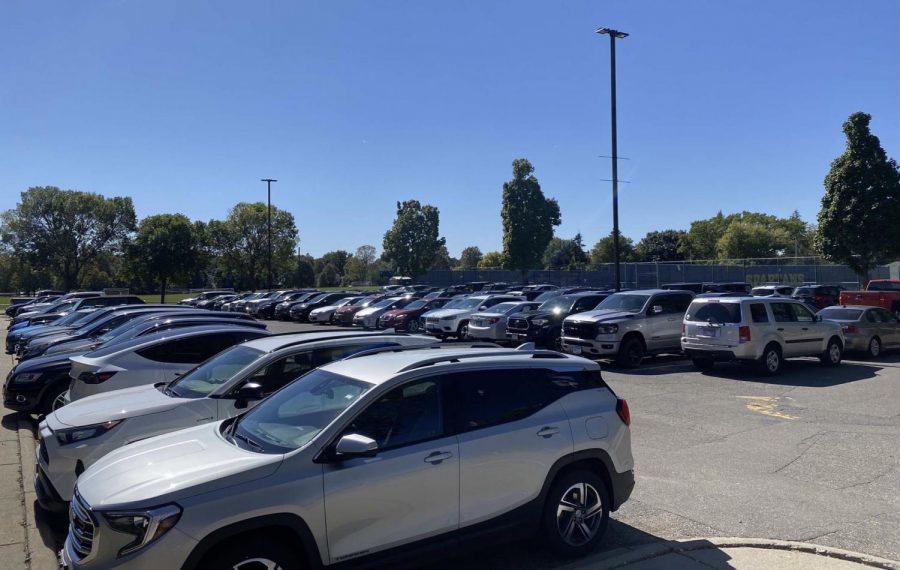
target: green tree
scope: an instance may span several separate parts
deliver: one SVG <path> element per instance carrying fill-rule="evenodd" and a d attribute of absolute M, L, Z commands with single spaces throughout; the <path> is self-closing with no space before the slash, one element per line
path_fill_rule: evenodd
<path fill-rule="evenodd" d="M 461 253 L 458 265 L 458 269 L 473 269 L 478 267 L 479 263 L 483 256 L 481 250 L 476 246 L 470 246 L 463 249 Z"/>
<path fill-rule="evenodd" d="M 716 258 L 716 244 L 727 228 L 728 222 L 720 210 L 717 215 L 709 219 L 692 221 L 690 228 L 679 242 L 679 251 L 687 260 L 711 260 Z"/>
<path fill-rule="evenodd" d="M 445 245 L 445 239 L 439 236 L 439 211 L 435 206 L 423 205 L 416 199 L 397 203 L 397 216 L 391 229 L 385 233 L 383 243 L 384 256 L 395 264 L 398 272 L 404 276 L 414 277 L 423 273 L 430 268 L 440 247 Z"/>
<path fill-rule="evenodd" d="M 809 224 L 803 221 L 798 211 L 796 209 L 788 219 L 779 220 L 778 225 L 783 231 L 786 239 L 785 248 L 785 255 L 790 255 L 796 257 L 814 255 L 814 231 Z"/>
<path fill-rule="evenodd" d="M 161 214 L 144 218 L 139 224 L 136 237 L 126 250 L 127 260 L 134 272 L 158 283 L 160 288 L 160 303 L 165 303 L 167 285 L 173 280 L 186 279 L 202 259 L 202 240 L 195 233 L 194 226 L 188 218 L 181 214 Z"/>
<path fill-rule="evenodd" d="M 267 205 L 261 202 L 253 203 L 239 203 L 230 210 L 225 220 L 211 220 L 206 228 L 211 251 L 218 259 L 222 272 L 233 277 L 238 288 L 256 289 L 267 282 L 267 263 L 268 249 L 267 226 Z M 279 283 L 296 269 L 295 254 L 298 242 L 298 232 L 291 213 L 272 206 L 272 236 L 273 282 Z"/>
<path fill-rule="evenodd" d="M 554 270 L 573 270 L 583 267 L 587 262 L 587 255 L 583 249 L 581 233 L 578 233 L 575 238 L 570 240 L 553 237 L 544 252 L 542 259 L 544 268 Z"/>
<path fill-rule="evenodd" d="M 877 137 L 871 133 L 869 125 L 871 118 L 868 114 L 858 112 L 851 115 L 842 127 L 847 140 L 846 151 L 832 162 L 830 171 L 825 179 L 825 191 L 818 216 L 818 230 L 816 236 L 816 246 L 825 258 L 850 265 L 863 280 L 874 266 L 899 258 L 900 254 L 900 175 L 897 162 L 888 158 Z"/>
<path fill-rule="evenodd" d="M 636 259 L 643 261 L 655 262 L 666 261 L 679 261 L 684 259 L 684 255 L 679 250 L 680 243 L 686 234 L 684 230 L 670 230 L 655 231 L 649 232 L 639 241 L 635 248 L 635 253 Z"/>
<path fill-rule="evenodd" d="M 610 263 L 614 263 L 614 244 L 612 231 L 610 234 L 600 239 L 593 247 L 590 253 L 590 266 L 595 269 L 602 264 Z M 635 260 L 635 247 L 632 239 L 625 236 L 620 235 L 619 242 L 619 256 L 620 262 L 629 262 Z"/>
<path fill-rule="evenodd" d="M 331 263 L 326 263 L 317 278 L 317 287 L 334 287 L 340 285 L 341 282 L 340 275 L 336 267 Z"/>
<path fill-rule="evenodd" d="M 502 267 L 503 259 L 503 255 L 499 252 L 495 251 L 491 251 L 484 254 L 478 264 L 478 268 L 485 269 L 496 269 Z"/>
<path fill-rule="evenodd" d="M 523 277 L 528 270 L 539 267 L 544 252 L 553 237 L 553 228 L 561 223 L 560 209 L 556 200 L 545 198 L 537 179 L 533 174 L 534 168 L 527 159 L 515 159 L 512 164 L 513 174 L 512 180 L 503 183 L 501 216 L 503 228 L 503 265 L 522 272 Z"/>
<path fill-rule="evenodd" d="M 294 277 L 294 285 L 298 287 L 312 287 L 316 285 L 316 275 L 313 266 L 314 261 L 312 257 L 308 255 L 297 255 L 297 262 Z"/>
<path fill-rule="evenodd" d="M 344 250 L 335 250 L 324 254 L 321 258 L 325 264 L 331 263 L 342 277 L 345 273 L 345 268 L 347 261 L 352 257 L 350 253 Z"/>
<path fill-rule="evenodd" d="M 719 259 L 771 258 L 777 256 L 784 248 L 788 240 L 786 232 L 780 228 L 767 226 L 759 222 L 737 220 L 730 223 L 725 232 L 717 242 L 716 248 Z"/>
<path fill-rule="evenodd" d="M 441 244 L 438 248 L 431 266 L 430 269 L 435 270 L 449 270 L 454 265 L 454 261 L 450 256 L 449 252 L 445 244 Z"/>
<path fill-rule="evenodd" d="M 59 274 L 62 287 L 68 290 L 78 288 L 83 270 L 103 252 L 121 252 L 136 225 L 136 216 L 131 199 L 120 197 L 106 198 L 98 194 L 71 190 L 63 191 L 55 186 L 31 187 L 21 194 L 21 201 L 15 208 L 4 213 L 0 222 L 0 237 L 16 254 L 27 258 L 36 268 Z"/>

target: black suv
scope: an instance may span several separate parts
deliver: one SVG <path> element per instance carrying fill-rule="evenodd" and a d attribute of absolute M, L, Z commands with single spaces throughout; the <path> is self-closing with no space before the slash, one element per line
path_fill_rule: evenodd
<path fill-rule="evenodd" d="M 529 342 L 555 349 L 559 349 L 561 344 L 562 321 L 569 315 L 592 310 L 602 301 L 609 296 L 612 292 L 587 291 L 561 295 L 555 297 L 543 303 L 536 312 L 526 314 L 519 313 L 509 316 L 507 323 L 507 338 L 515 342 Z"/>
<path fill-rule="evenodd" d="M 837 304 L 839 300 L 840 293 L 844 288 L 836 285 L 816 285 L 812 284 L 799 286 L 793 291 L 792 298 L 799 300 L 813 307 L 820 309 Z"/>

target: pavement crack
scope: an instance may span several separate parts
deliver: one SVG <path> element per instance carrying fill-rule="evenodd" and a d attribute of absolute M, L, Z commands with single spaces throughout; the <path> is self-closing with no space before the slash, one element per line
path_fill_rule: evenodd
<path fill-rule="evenodd" d="M 797 447 L 807 444 L 810 440 L 814 440 L 793 459 L 783 466 L 772 472 L 772 474 L 777 474 L 802 458 L 808 451 L 814 447 L 818 440 L 820 438 L 828 433 L 828 431 L 822 431 L 807 437 L 797 443 Z"/>
<path fill-rule="evenodd" d="M 865 485 L 871 484 L 880 479 L 891 473 L 894 470 L 892 466 L 884 472 L 873 477 L 865 481 L 842 487 L 837 488 L 837 490 L 844 490 L 851 489 Z"/>

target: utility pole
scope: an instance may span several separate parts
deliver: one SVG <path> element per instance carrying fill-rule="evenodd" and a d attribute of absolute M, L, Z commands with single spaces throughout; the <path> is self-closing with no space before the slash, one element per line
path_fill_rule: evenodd
<path fill-rule="evenodd" d="M 267 216 L 268 244 L 268 273 L 267 282 L 268 290 L 272 291 L 273 287 L 272 258 L 272 237 L 271 214 L 271 183 L 278 181 L 275 179 L 262 179 L 260 180 L 267 183 L 267 205 L 268 203 Z"/>
<path fill-rule="evenodd" d="M 630 34 L 608 28 L 598 28 L 595 33 L 609 35 L 610 41 L 611 97 L 611 132 L 612 146 L 611 150 L 612 172 L 613 216 L 613 234 L 614 240 L 613 244 L 615 275 L 615 283 L 614 290 L 619 291 L 621 286 L 620 271 L 620 260 L 618 214 L 617 137 L 616 88 L 616 68 L 615 39 L 625 39 Z"/>

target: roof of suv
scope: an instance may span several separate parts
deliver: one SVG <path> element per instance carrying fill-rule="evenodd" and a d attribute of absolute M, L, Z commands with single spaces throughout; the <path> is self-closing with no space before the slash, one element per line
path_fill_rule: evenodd
<path fill-rule="evenodd" d="M 446 348 L 442 347 L 433 349 L 395 350 L 349 358 L 328 364 L 322 367 L 330 372 L 355 378 L 374 384 L 380 384 L 403 372 L 419 368 L 432 367 L 446 368 L 451 370 L 459 367 L 472 368 L 463 364 L 485 365 L 487 362 L 509 364 L 533 364 L 536 359 L 546 359 L 548 364 L 558 365 L 563 362 L 589 368 L 599 368 L 599 364 L 583 358 L 552 351 L 538 350 L 520 350 L 508 348 Z"/>
<path fill-rule="evenodd" d="M 615 294 L 620 295 L 669 295 L 683 293 L 688 293 L 692 295 L 694 294 L 692 291 L 675 289 L 639 289 L 633 290 L 616 292 Z"/>
<path fill-rule="evenodd" d="M 244 345 L 267 353 L 278 350 L 286 346 L 323 340 L 331 340 L 345 338 L 376 336 L 383 336 L 386 334 L 393 334 L 396 336 L 409 336 L 398 333 L 392 333 L 390 329 L 379 331 L 328 331 L 300 333 L 291 333 L 279 335 L 274 335 L 245 342 Z"/>

